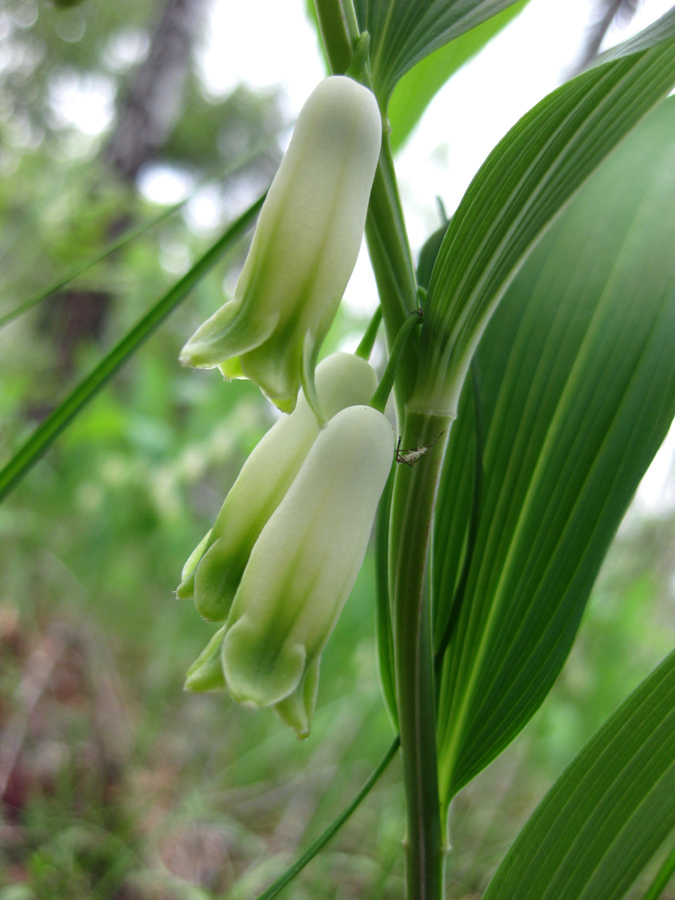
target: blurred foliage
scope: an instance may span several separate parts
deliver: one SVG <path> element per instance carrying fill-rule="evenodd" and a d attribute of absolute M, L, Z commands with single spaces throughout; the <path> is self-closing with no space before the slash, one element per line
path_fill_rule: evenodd
<path fill-rule="evenodd" d="M 223 302 L 223 281 L 232 290 L 244 247 L 192 293 L 191 297 L 67 432 L 0 510 L 0 849 L 0 898 L 204 897 L 204 890 L 225 891 L 245 872 L 249 892 L 283 870 L 303 836 L 313 837 L 369 773 L 391 738 L 380 700 L 372 648 L 371 569 L 366 567 L 329 651 L 313 741 L 300 746 L 272 715 L 251 716 L 221 695 L 198 697 L 181 692 L 185 671 L 207 640 L 211 629 L 173 595 L 184 559 L 213 520 L 243 460 L 272 422 L 272 412 L 248 382 L 227 385 L 215 374 L 181 370 L 177 350 L 200 321 Z M 0 258 L 0 314 L 7 312 L 161 211 L 106 169 L 102 153 L 115 125 L 114 114 L 105 131 L 90 136 L 59 115 L 58 93 L 65 80 L 75 92 L 97 82 L 113 98 L 134 71 L 114 54 L 144 46 L 158 3 L 84 4 L 70 11 L 24 1 L 5 4 L 0 12 L 1 49 L 15 61 L 0 74 Z M 242 86 L 223 99 L 208 96 L 195 69 L 189 74 L 183 112 L 152 166 L 179 175 L 194 194 L 183 208 L 0 332 L 0 456 L 6 460 L 38 422 L 192 262 L 218 230 L 267 184 L 278 158 L 277 135 L 283 123 L 275 95 L 256 95 Z M 374 860 L 398 861 L 402 797 L 388 782 L 304 883 L 314 896 L 327 872 L 338 869 L 352 894 L 370 883 L 378 896 L 397 896 L 399 871 L 390 876 Z M 344 314 L 327 342 L 334 348 L 355 323 Z M 250 161 L 231 177 L 220 177 L 243 157 Z M 342 702 L 359 685 L 359 704 Z"/>
<path fill-rule="evenodd" d="M 318 710 L 311 739 L 301 745 L 270 711 L 250 715 L 223 696 L 183 694 L 184 671 L 205 645 L 211 629 L 173 595 L 184 560 L 213 520 L 244 459 L 272 421 L 272 411 L 246 381 L 226 385 L 212 372 L 181 371 L 176 358 L 183 341 L 233 286 L 244 248 L 202 284 L 66 433 L 0 510 L 0 900 L 145 900 L 149 898 L 252 898 L 328 823 L 360 786 L 390 744 L 391 729 L 379 695 L 374 654 L 373 562 L 370 556 L 324 655 Z M 6 0 L 0 14 L 0 314 L 6 312 L 160 211 L 134 187 L 120 183 L 100 160 L 108 131 L 87 135 L 58 113 L 64 86 L 102 85 L 111 105 L 141 55 L 158 6 L 148 0 L 72 4 Z M 195 194 L 184 208 L 0 332 L 0 456 L 4 462 L 38 422 L 187 267 L 226 220 L 250 200 L 273 171 L 281 119 L 275 99 L 240 88 L 226 98 L 208 97 L 195 70 L 189 75 L 184 112 L 153 165 L 179 172 Z M 593 730 L 672 645 L 672 516 L 653 521 L 634 515 L 607 562 L 576 647 L 552 695 L 513 746 L 455 799 L 449 897 L 478 896 L 508 844 L 543 792 Z M 403 798 L 395 762 L 343 831 L 285 892 L 289 898 L 398 898 L 402 893 Z M 327 352 L 362 324 L 343 311 L 328 341 Z M 230 179 L 220 177 L 237 159 L 266 144 L 271 148 Z M 205 204 L 216 211 L 206 224 L 198 212 Z"/>
<path fill-rule="evenodd" d="M 128 231 L 155 218 L 159 210 L 106 168 L 101 156 L 115 128 L 115 96 L 122 95 L 148 45 L 150 31 L 161 7 L 157 2 L 89 4 L 67 12 L 32 0 L 10 0 L 0 11 L 0 49 L 4 61 L 0 81 L 0 313 L 7 312 L 91 258 Z M 257 96 L 242 86 L 225 98 L 210 98 L 192 70 L 187 81 L 184 115 L 179 116 L 165 143 L 138 180 L 158 172 L 173 174 L 192 195 L 184 210 L 123 249 L 0 334 L 0 378 L 5 385 L 0 402 L 0 413 L 6 426 L 0 439 L 0 453 L 8 455 L 34 420 L 43 416 L 107 346 L 111 345 L 188 266 L 209 236 L 267 185 L 279 156 L 276 138 L 281 122 L 275 95 Z M 222 270 L 195 293 L 191 311 L 177 328 L 173 345 L 176 349 L 191 326 L 220 304 Z M 73 98 L 87 98 L 97 108 L 108 108 L 109 125 L 91 135 L 80 131 L 72 117 Z M 222 177 L 243 159 L 247 162 L 226 178 Z M 79 25 L 67 31 L 74 15 Z"/>

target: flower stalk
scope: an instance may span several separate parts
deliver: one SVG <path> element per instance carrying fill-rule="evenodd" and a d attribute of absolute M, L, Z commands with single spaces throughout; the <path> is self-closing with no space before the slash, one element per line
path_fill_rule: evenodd
<path fill-rule="evenodd" d="M 409 415 L 405 405 L 413 391 L 417 377 L 419 338 L 413 331 L 401 355 L 394 384 L 397 418 L 403 425 L 402 439 L 405 446 L 436 446 L 413 466 L 397 465 L 389 539 L 389 592 L 391 597 L 397 700 L 406 800 L 406 900 L 441 900 L 443 892 L 444 843 L 441 824 L 436 751 L 436 726 L 428 592 L 425 588 L 435 499 L 450 422 L 446 417 L 426 415 L 424 410 Z M 381 304 L 388 345 L 392 347 L 407 317 L 419 307 L 415 272 L 407 236 L 386 126 L 366 221 L 366 237 Z M 351 0 L 315 0 L 319 23 L 331 66 L 344 64 L 346 44 L 353 49 L 359 37 Z M 378 97 L 381 108 L 387 98 Z"/>
<path fill-rule="evenodd" d="M 389 397 L 406 347 L 413 331 L 422 321 L 423 311 L 419 308 L 409 315 L 401 327 L 392 346 L 385 370 L 370 403 L 374 408 L 384 412 Z"/>
<path fill-rule="evenodd" d="M 375 343 L 382 319 L 382 311 L 379 304 L 367 327 L 364 335 L 354 353 L 357 356 L 367 361 L 370 357 Z"/>

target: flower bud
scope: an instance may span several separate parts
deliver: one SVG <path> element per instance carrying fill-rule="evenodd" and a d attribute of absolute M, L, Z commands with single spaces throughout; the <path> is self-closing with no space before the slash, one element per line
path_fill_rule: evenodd
<path fill-rule="evenodd" d="M 182 350 L 181 362 L 199 367 L 219 367 L 226 377 L 250 377 L 283 412 L 294 408 L 303 370 L 310 373 L 356 262 L 362 239 L 368 203 L 381 143 L 381 119 L 375 96 L 366 88 L 345 76 L 331 76 L 318 85 L 301 111 L 292 139 L 262 207 L 251 248 L 232 299 L 199 328 Z"/>
<path fill-rule="evenodd" d="M 291 486 L 263 529 L 252 551 L 231 608 L 222 647 L 223 669 L 228 690 L 235 700 L 257 707 L 274 706 L 282 719 L 292 726 L 300 738 L 308 735 L 316 697 L 320 656 L 362 565 L 377 506 L 391 467 L 394 448 L 393 428 L 384 415 L 368 406 L 352 406 L 336 414 L 318 436 Z"/>
<path fill-rule="evenodd" d="M 252 452 L 226 499 L 213 527 L 190 556 L 184 568 L 177 596 L 181 598 L 194 598 L 198 613 L 210 621 L 225 621 L 233 599 L 253 547 L 268 519 L 280 503 L 297 474 L 320 430 L 320 426 L 301 391 L 294 413 L 279 419 Z M 377 385 L 377 374 L 366 361 L 350 354 L 336 353 L 322 361 L 315 372 L 318 397 L 329 417 L 346 407 L 368 402 Z"/>

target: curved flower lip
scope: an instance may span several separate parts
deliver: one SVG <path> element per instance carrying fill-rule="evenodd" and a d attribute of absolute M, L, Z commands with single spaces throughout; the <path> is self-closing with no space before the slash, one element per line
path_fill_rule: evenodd
<path fill-rule="evenodd" d="M 255 381 L 278 408 L 288 412 L 294 408 L 303 370 L 311 370 L 357 260 L 364 230 L 369 197 L 379 156 L 382 126 L 378 105 L 372 92 L 346 76 L 330 76 L 317 86 L 300 113 L 293 136 L 262 208 L 250 250 L 233 297 L 194 333 L 181 352 L 181 362 L 200 367 L 219 367 L 226 377 L 245 377 Z"/>
<path fill-rule="evenodd" d="M 226 686 L 220 657 L 222 641 L 227 626 L 222 626 L 213 636 L 203 651 L 187 671 L 184 687 L 185 691 L 202 692 L 224 690 Z"/>
<path fill-rule="evenodd" d="M 291 487 L 261 532 L 253 548 L 231 608 L 222 647 L 222 660 L 227 688 L 235 700 L 258 707 L 273 706 L 301 738 L 308 734 L 315 703 L 320 657 L 363 562 L 378 502 L 391 468 L 394 448 L 394 430 L 384 415 L 368 406 L 351 406 L 336 414 L 316 439 Z"/>
<path fill-rule="evenodd" d="M 321 428 L 301 391 L 295 412 L 278 420 L 249 456 L 223 505 L 214 525 L 190 556 L 184 568 L 176 596 L 186 599 L 194 598 L 198 612 L 209 621 L 225 621 L 252 549 L 263 527 L 283 498 L 298 472 Z M 375 370 L 364 360 L 348 353 L 334 353 L 317 366 L 316 381 L 320 401 L 330 417 L 346 407 L 368 402 L 378 382 Z"/>
<path fill-rule="evenodd" d="M 211 534 L 213 529 L 210 529 L 191 553 L 182 569 L 181 576 L 181 581 L 176 591 L 176 595 L 178 599 L 192 599 L 194 590 L 194 574 L 197 567 L 207 549 L 210 545 Z"/>

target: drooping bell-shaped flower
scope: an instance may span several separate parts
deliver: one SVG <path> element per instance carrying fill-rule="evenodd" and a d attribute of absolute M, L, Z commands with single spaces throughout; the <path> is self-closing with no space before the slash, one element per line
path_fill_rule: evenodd
<path fill-rule="evenodd" d="M 227 688 L 235 700 L 257 707 L 274 706 L 282 719 L 292 726 L 301 738 L 308 734 L 315 704 L 320 656 L 362 565 L 377 506 L 391 467 L 394 448 L 394 429 L 383 414 L 368 406 L 352 406 L 336 414 L 319 434 L 287 493 L 262 530 L 252 550 L 229 615 L 222 645 L 222 663 Z"/>
<path fill-rule="evenodd" d="M 181 352 L 181 362 L 199 367 L 219 367 L 226 377 L 245 377 L 253 380 L 280 409 L 287 412 L 294 408 L 302 373 L 310 379 L 319 349 L 330 326 L 357 259 L 381 141 L 381 118 L 374 94 L 346 76 L 331 76 L 318 85 L 301 111 L 293 136 L 262 208 L 250 250 L 232 299 L 197 330 Z"/>
<path fill-rule="evenodd" d="M 193 598 L 199 613 L 209 621 L 225 621 L 252 549 L 264 526 L 285 495 L 321 430 L 320 426 L 302 391 L 295 409 L 290 415 L 282 416 L 262 439 L 249 457 L 230 491 L 212 528 L 188 558 L 177 593 L 180 598 Z M 345 407 L 368 403 L 377 385 L 377 374 L 365 360 L 347 353 L 335 353 L 321 362 L 316 371 L 316 384 L 319 401 L 330 418 Z"/>

